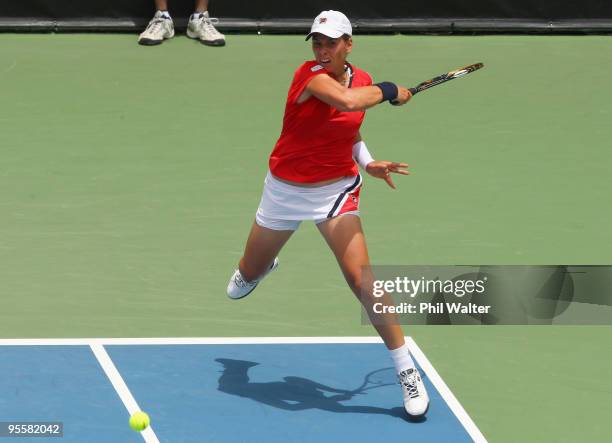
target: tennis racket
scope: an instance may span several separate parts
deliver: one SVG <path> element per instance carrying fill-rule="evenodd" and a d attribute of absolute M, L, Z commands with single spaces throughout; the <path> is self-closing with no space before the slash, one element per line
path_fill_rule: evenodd
<path fill-rule="evenodd" d="M 423 82 L 415 87 L 409 89 L 413 96 L 418 93 L 425 90 L 449 81 L 466 75 L 480 69 L 484 67 L 484 63 L 478 63 L 470 65 L 459 68 Z"/>

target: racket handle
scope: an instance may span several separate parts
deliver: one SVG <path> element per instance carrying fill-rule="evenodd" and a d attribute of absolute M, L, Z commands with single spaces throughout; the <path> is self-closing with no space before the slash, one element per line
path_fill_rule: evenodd
<path fill-rule="evenodd" d="M 419 90 L 415 88 L 408 88 L 408 89 L 413 96 L 418 92 L 419 92 Z M 394 106 L 400 105 L 398 104 L 400 103 L 396 101 L 396 100 L 392 100 L 388 103 L 390 103 Z"/>
<path fill-rule="evenodd" d="M 414 96 L 418 91 L 418 89 L 414 88 L 408 88 L 411 94 L 411 96 Z M 391 103 L 391 104 L 395 106 L 399 105 L 399 102 L 398 102 L 394 100 L 389 102 Z"/>

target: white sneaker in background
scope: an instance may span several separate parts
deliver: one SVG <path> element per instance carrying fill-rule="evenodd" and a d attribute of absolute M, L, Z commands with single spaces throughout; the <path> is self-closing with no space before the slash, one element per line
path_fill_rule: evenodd
<path fill-rule="evenodd" d="M 275 258 L 272 264 L 266 273 L 258 279 L 251 281 L 246 281 L 240 273 L 239 269 L 236 269 L 229 281 L 227 289 L 227 294 L 229 298 L 236 300 L 247 296 L 255 289 L 257 285 L 264 277 L 277 268 L 279 263 L 278 258 Z"/>
<path fill-rule="evenodd" d="M 198 14 L 192 14 L 189 20 L 187 30 L 187 37 L 198 40 L 202 43 L 209 46 L 225 46 L 225 36 L 218 31 L 213 25 L 218 23 L 218 19 L 209 17 L 208 11 Z"/>
<path fill-rule="evenodd" d="M 161 44 L 166 39 L 174 37 L 174 27 L 172 19 L 168 16 L 163 15 L 161 11 L 157 11 L 154 16 L 145 29 L 139 36 L 138 42 L 139 44 L 148 46 Z"/>

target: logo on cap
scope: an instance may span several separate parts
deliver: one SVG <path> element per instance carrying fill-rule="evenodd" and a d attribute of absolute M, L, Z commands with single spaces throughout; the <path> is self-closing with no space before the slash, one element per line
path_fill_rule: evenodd
<path fill-rule="evenodd" d="M 327 18 L 325 17 L 320 17 L 319 20 L 319 24 L 322 24 L 327 22 Z"/>

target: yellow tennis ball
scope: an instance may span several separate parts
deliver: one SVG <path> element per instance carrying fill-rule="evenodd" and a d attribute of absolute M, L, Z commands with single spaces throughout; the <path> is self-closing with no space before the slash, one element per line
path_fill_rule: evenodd
<path fill-rule="evenodd" d="M 136 431 L 141 431 L 147 428 L 150 424 L 150 418 L 145 412 L 139 411 L 130 416 L 129 423 L 131 428 Z"/>

